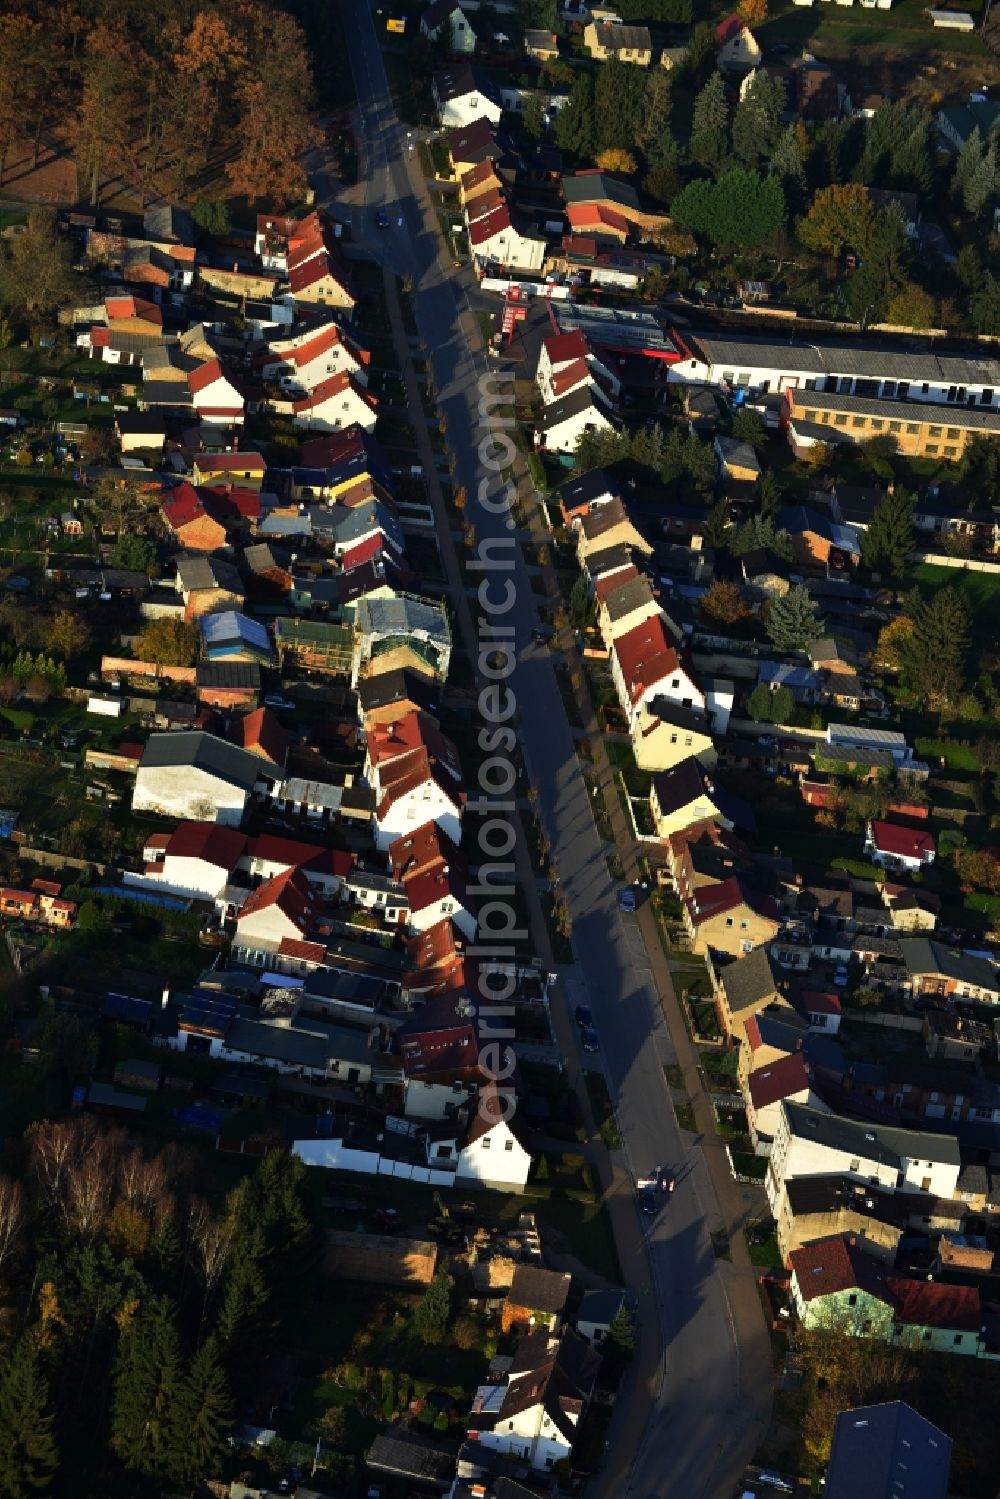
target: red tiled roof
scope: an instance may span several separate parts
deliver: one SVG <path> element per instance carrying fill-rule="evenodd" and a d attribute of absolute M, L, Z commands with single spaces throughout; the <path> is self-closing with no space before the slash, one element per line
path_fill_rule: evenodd
<path fill-rule="evenodd" d="M 107 327 L 94 325 L 90 330 L 90 343 L 93 348 L 110 347 L 111 330 Z"/>
<path fill-rule="evenodd" d="M 501 204 L 485 216 L 474 221 L 470 224 L 469 233 L 471 242 L 475 245 L 481 245 L 506 229 L 512 227 L 512 222 L 507 204 Z"/>
<path fill-rule="evenodd" d="M 761 1041 L 756 1014 L 752 1014 L 744 1021 L 744 1029 L 750 1049 L 754 1051 L 760 1047 Z"/>
<path fill-rule="evenodd" d="M 457 844 L 432 821 L 396 839 L 389 845 L 388 854 L 395 881 L 401 881 L 407 876 L 437 865 L 458 863 L 464 867 L 464 856 Z"/>
<path fill-rule="evenodd" d="M 353 547 L 347 549 L 341 555 L 341 565 L 345 571 L 361 566 L 382 554 L 386 550 L 391 548 L 390 544 L 384 533 L 380 529 Z"/>
<path fill-rule="evenodd" d="M 234 726 L 234 739 L 243 749 L 251 751 L 260 750 L 276 766 L 283 767 L 287 758 L 288 736 L 285 730 L 274 714 L 267 707 L 261 707 L 239 719 Z"/>
<path fill-rule="evenodd" d="M 886 1283 L 895 1301 L 896 1319 L 907 1326 L 936 1327 L 949 1330 L 978 1332 L 981 1325 L 981 1306 L 978 1288 L 972 1286 L 923 1281 L 906 1277 L 888 1276 Z"/>
<path fill-rule="evenodd" d="M 592 378 L 590 367 L 584 358 L 574 360 L 557 371 L 553 374 L 551 383 L 554 396 L 559 397 L 566 394 L 580 384 Z"/>
<path fill-rule="evenodd" d="M 328 400 L 333 399 L 349 388 L 358 397 L 374 409 L 377 403 L 376 398 L 358 385 L 350 371 L 341 371 L 318 384 L 307 397 L 293 403 L 293 410 L 297 413 L 321 406 Z"/>
<path fill-rule="evenodd" d="M 197 822 L 184 822 L 177 826 L 165 847 L 165 854 L 172 858 L 187 858 L 198 859 L 229 872 L 234 871 L 247 848 L 247 837 L 239 831 L 214 824 Z M 147 847 L 153 847 L 152 840 L 148 840 Z"/>
<path fill-rule="evenodd" d="M 309 338 L 285 357 L 300 369 L 342 343 L 343 339 L 339 327 L 335 324 L 330 324 Z"/>
<path fill-rule="evenodd" d="M 194 395 L 207 388 L 216 381 L 225 377 L 218 357 L 208 361 L 188 374 L 188 387 Z"/>
<path fill-rule="evenodd" d="M 615 641 L 613 647 L 632 702 L 637 701 L 644 689 L 650 687 L 681 670 L 680 660 L 667 633 L 661 617 L 656 616 L 647 620 Z"/>
<path fill-rule="evenodd" d="M 701 886 L 691 893 L 687 902 L 692 921 L 697 926 L 714 917 L 745 904 L 751 911 L 765 919 L 777 923 L 779 919 L 778 908 L 771 897 L 760 894 L 745 887 L 737 876 L 731 876 L 718 884 Z"/>
<path fill-rule="evenodd" d="M 111 320 L 141 318 L 162 327 L 162 313 L 159 307 L 153 303 L 130 295 L 122 297 L 108 297 L 105 301 L 106 316 Z"/>
<path fill-rule="evenodd" d="M 431 781 L 435 782 L 446 797 L 458 808 L 465 804 L 466 794 L 460 783 L 442 769 L 439 763 L 423 747 L 401 755 L 380 770 L 380 780 L 383 794 L 377 810 L 378 818 L 383 819 L 391 806 L 408 794 Z"/>
<path fill-rule="evenodd" d="M 370 732 L 368 742 L 369 756 L 374 766 L 385 766 L 414 749 L 423 748 L 447 770 L 454 780 L 460 783 L 462 778 L 461 761 L 454 743 L 442 732 L 439 725 L 431 715 L 417 710 L 392 723 L 375 725 Z"/>
<path fill-rule="evenodd" d="M 543 345 L 553 366 L 588 356 L 591 350 L 584 334 L 579 331 L 554 334 L 543 341 Z"/>
<path fill-rule="evenodd" d="M 298 868 L 292 868 L 264 882 L 251 893 L 238 914 L 238 924 L 247 917 L 276 905 L 298 928 L 304 934 L 308 929 L 312 915 L 313 896 L 305 876 Z"/>
<path fill-rule="evenodd" d="M 342 430 L 317 436 L 302 442 L 300 459 L 302 466 L 312 468 L 333 468 L 352 459 L 364 456 L 367 450 L 367 441 L 365 433 L 357 424 L 352 424 Z"/>
<path fill-rule="evenodd" d="M 632 564 L 615 572 L 604 575 L 595 582 L 595 595 L 599 602 L 603 602 L 618 589 L 639 576 L 639 570 Z"/>
<path fill-rule="evenodd" d="M 575 203 L 568 205 L 566 212 L 570 224 L 573 229 L 593 226 L 597 225 L 611 229 L 626 236 L 630 229 L 629 221 L 619 213 L 599 201 Z"/>
<path fill-rule="evenodd" d="M 450 866 L 427 870 L 405 878 L 404 883 L 407 899 L 412 912 L 417 913 L 450 896 L 457 904 L 468 910 L 469 906 L 465 892 L 465 881 L 460 872 Z"/>
<path fill-rule="evenodd" d="M 909 829 L 896 824 L 883 821 L 872 821 L 872 833 L 875 845 L 879 851 L 902 857 L 920 858 L 927 853 L 934 853 L 935 843 L 933 836 L 927 832 Z"/>
<path fill-rule="evenodd" d="M 884 1269 L 860 1251 L 843 1236 L 833 1236 L 804 1245 L 790 1253 L 789 1262 L 796 1277 L 803 1300 L 807 1302 L 845 1290 L 861 1289 L 891 1305 L 891 1295 L 885 1283 Z"/>
<path fill-rule="evenodd" d="M 198 453 L 195 458 L 196 464 L 206 472 L 230 472 L 264 474 L 266 467 L 265 461 L 260 453 L 251 451 L 236 451 L 238 452 L 216 454 Z"/>
<path fill-rule="evenodd" d="M 717 45 L 722 46 L 746 29 L 746 22 L 737 13 L 732 13 L 716 26 L 715 33 Z"/>
<path fill-rule="evenodd" d="M 346 291 L 346 280 L 335 268 L 330 256 L 324 252 L 313 256 L 309 259 L 291 267 L 288 274 L 289 286 L 293 296 L 328 276 L 342 289 Z"/>
<path fill-rule="evenodd" d="M 162 502 L 162 511 L 167 522 L 174 531 L 178 531 L 189 524 L 206 516 L 208 512 L 198 491 L 189 483 L 184 482 L 168 492 L 168 496 Z"/>
<path fill-rule="evenodd" d="M 313 962 L 319 964 L 324 962 L 326 955 L 326 947 L 322 944 L 286 937 L 281 939 L 278 951 L 280 955 Z"/>
<path fill-rule="evenodd" d="M 801 1052 L 795 1052 L 751 1073 L 748 1082 L 748 1091 L 754 1108 L 759 1111 L 782 1099 L 789 1098 L 809 1087 L 809 1069 Z"/>
<path fill-rule="evenodd" d="M 54 898 L 60 897 L 62 887 L 59 883 L 37 878 L 31 881 L 31 889 L 41 894 Z"/>
<path fill-rule="evenodd" d="M 842 1013 L 842 1005 L 839 997 L 831 993 L 816 991 L 803 991 L 800 996 L 803 1007 L 809 1013 L 838 1015 Z"/>

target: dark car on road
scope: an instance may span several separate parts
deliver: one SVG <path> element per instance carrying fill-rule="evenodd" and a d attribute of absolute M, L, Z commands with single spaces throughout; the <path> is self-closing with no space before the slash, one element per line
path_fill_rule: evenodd
<path fill-rule="evenodd" d="M 654 1215 L 657 1211 L 658 1206 L 657 1201 L 656 1191 L 654 1187 L 650 1186 L 643 1189 L 640 1195 L 640 1204 L 642 1212 L 647 1215 Z"/>
<path fill-rule="evenodd" d="M 386 229 L 390 227 L 390 219 L 388 215 L 385 211 L 378 211 L 376 218 L 377 227 L 381 229 Z"/>
<path fill-rule="evenodd" d="M 582 1028 L 590 1028 L 593 1024 L 593 1017 L 591 1009 L 587 1005 L 578 1004 L 575 1008 L 574 1017 L 577 1025 Z"/>
<path fill-rule="evenodd" d="M 582 1038 L 582 1044 L 584 1052 L 595 1053 L 599 1051 L 600 1047 L 599 1039 L 596 1031 L 591 1027 L 587 1027 L 583 1029 Z"/>

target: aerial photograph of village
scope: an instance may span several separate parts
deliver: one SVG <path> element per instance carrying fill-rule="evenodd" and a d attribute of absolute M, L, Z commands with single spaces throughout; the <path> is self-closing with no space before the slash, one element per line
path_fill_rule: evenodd
<path fill-rule="evenodd" d="M 980 0 L 459 0 L 0 0 L 0 1499 L 1000 1499 L 1000 4 Z"/>

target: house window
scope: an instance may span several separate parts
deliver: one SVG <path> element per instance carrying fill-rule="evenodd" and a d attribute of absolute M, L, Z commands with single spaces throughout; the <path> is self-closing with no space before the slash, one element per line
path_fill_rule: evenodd
<path fill-rule="evenodd" d="M 948 428 L 946 431 L 947 438 L 952 439 L 958 439 L 960 435 L 959 429 L 953 428 Z"/>
<path fill-rule="evenodd" d="M 956 457 L 957 450 L 954 445 L 949 445 L 944 447 L 944 456 L 952 457 Z"/>
<path fill-rule="evenodd" d="M 908 423 L 905 430 L 908 435 L 915 435 L 918 431 L 918 425 L 914 423 Z"/>
<path fill-rule="evenodd" d="M 848 1298 L 848 1305 L 852 1307 L 856 1306 L 858 1298 L 856 1293 L 851 1293 Z"/>
<path fill-rule="evenodd" d="M 505 1142 L 505 1148 L 504 1146 L 506 1152 L 513 1152 L 514 1143 L 511 1139 Z"/>
<path fill-rule="evenodd" d="M 939 426 L 931 426 L 929 429 L 929 435 L 933 437 L 940 437 L 942 434 L 942 428 Z"/>
<path fill-rule="evenodd" d="M 849 1170 L 852 1172 L 858 1172 L 860 1169 L 860 1159 L 851 1159 L 849 1166 Z"/>
<path fill-rule="evenodd" d="M 483 1138 L 482 1143 L 482 1149 L 489 1149 L 491 1145 L 491 1141 L 488 1136 Z"/>
<path fill-rule="evenodd" d="M 679 678 L 674 678 L 671 682 L 671 689 L 679 689 Z"/>
<path fill-rule="evenodd" d="M 938 451 L 938 444 L 927 444 L 925 451 L 929 454 L 937 455 Z"/>
<path fill-rule="evenodd" d="M 846 414 L 836 414 L 834 420 L 834 424 L 838 426 L 847 426 L 848 418 Z"/>
<path fill-rule="evenodd" d="M 889 431 L 892 433 L 897 433 L 901 431 L 903 425 L 898 421 L 890 421 L 889 426 Z"/>
<path fill-rule="evenodd" d="M 865 418 L 861 416 L 855 416 L 852 420 L 852 428 L 863 428 L 865 425 Z"/>
<path fill-rule="evenodd" d="M 924 1331 L 923 1336 L 923 1341 L 931 1341 L 932 1335 L 931 1331 L 929 1329 Z"/>
<path fill-rule="evenodd" d="M 741 920 L 740 925 L 740 929 L 744 931 L 748 929 L 748 922 L 745 920 Z"/>
<path fill-rule="evenodd" d="M 727 928 L 732 928 L 734 925 L 734 919 L 731 917 L 726 917 L 725 922 Z"/>
<path fill-rule="evenodd" d="M 884 422 L 880 419 L 873 419 L 870 424 L 874 430 L 881 431 L 884 426 Z"/>

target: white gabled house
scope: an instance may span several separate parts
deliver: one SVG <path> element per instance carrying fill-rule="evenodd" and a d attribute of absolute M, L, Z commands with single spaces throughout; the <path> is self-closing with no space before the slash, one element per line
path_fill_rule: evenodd
<path fill-rule="evenodd" d="M 455 778 L 445 766 L 421 747 L 410 751 L 378 769 L 375 785 L 377 799 L 374 819 L 376 846 L 384 852 L 399 838 L 433 821 L 455 844 L 460 843 L 462 813 L 466 796 L 461 780 Z"/>
<path fill-rule="evenodd" d="M 509 1371 L 495 1382 L 478 1387 L 467 1426 L 467 1438 L 476 1446 L 524 1462 L 537 1471 L 547 1471 L 570 1456 L 582 1420 L 592 1397 L 601 1355 L 581 1334 L 567 1328 L 559 1336 L 545 1330 L 520 1339 Z"/>
<path fill-rule="evenodd" d="M 308 329 L 290 337 L 269 340 L 267 349 L 255 362 L 263 379 L 275 380 L 284 388 L 312 391 L 332 376 L 349 373 L 359 385 L 367 387 L 370 352 L 360 347 L 334 322 L 319 330 Z"/>
<path fill-rule="evenodd" d="M 501 269 L 540 274 L 546 257 L 546 240 L 541 236 L 523 231 L 514 222 L 509 205 L 500 190 L 494 190 L 466 204 L 465 217 L 471 252 L 477 266 L 498 265 Z"/>
<path fill-rule="evenodd" d="M 475 52 L 476 34 L 465 13 L 453 0 L 435 0 L 423 13 L 420 19 L 420 34 L 432 42 L 446 32 L 445 43 L 453 53 L 469 55 Z"/>
<path fill-rule="evenodd" d="M 376 398 L 367 392 L 354 373 L 345 369 L 341 373 L 326 377 L 304 397 L 291 403 L 294 423 L 318 432 L 333 431 L 355 424 L 367 431 L 373 431 L 377 421 Z"/>
<path fill-rule="evenodd" d="M 608 402 L 617 402 L 620 394 L 620 380 L 594 353 L 584 335 L 578 331 L 554 335 L 543 341 L 536 374 L 536 381 L 544 404 L 549 405 L 585 385 L 592 385 Z"/>
<path fill-rule="evenodd" d="M 484 117 L 494 125 L 499 124 L 503 111 L 500 99 L 489 80 L 476 68 L 465 61 L 437 73 L 433 77 L 432 88 L 441 126 L 446 129 L 458 129 Z"/>
<path fill-rule="evenodd" d="M 539 450 L 555 452 L 574 453 L 584 435 L 589 432 L 618 430 L 618 425 L 609 411 L 604 394 L 595 385 L 588 382 L 544 408 L 535 431 L 535 443 Z"/>

